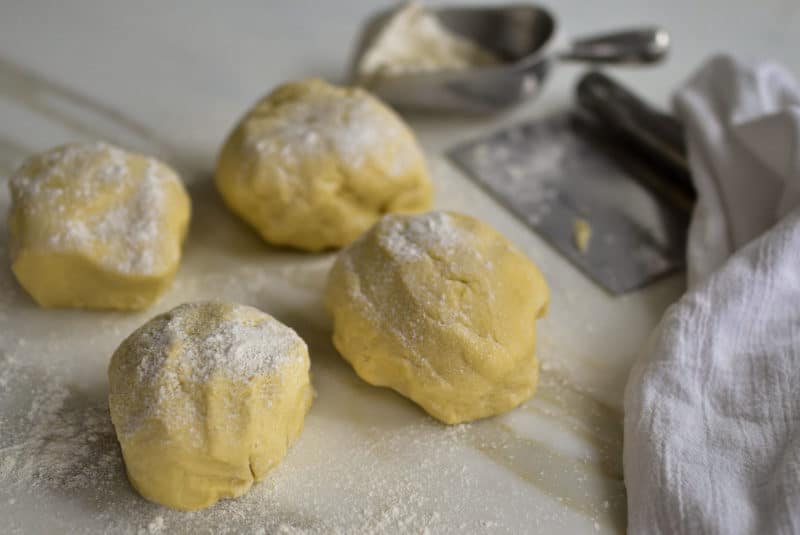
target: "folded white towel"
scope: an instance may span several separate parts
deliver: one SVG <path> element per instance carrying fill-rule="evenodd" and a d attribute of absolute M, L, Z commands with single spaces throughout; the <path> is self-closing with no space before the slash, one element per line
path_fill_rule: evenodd
<path fill-rule="evenodd" d="M 706 63 L 676 95 L 675 102 L 678 116 L 685 125 L 691 169 L 699 197 L 693 216 L 689 239 L 688 262 L 690 285 L 704 278 L 717 269 L 737 250 L 770 228 L 793 207 L 800 203 L 800 87 L 788 72 L 776 64 L 768 63 L 751 66 L 727 56 L 719 56 Z"/>
<path fill-rule="evenodd" d="M 675 96 L 677 114 L 687 129 L 690 165 L 699 196 L 690 230 L 688 252 L 690 291 L 668 310 L 631 373 L 626 391 L 624 464 L 629 506 L 630 533 L 800 533 L 800 207 L 800 87 L 785 70 L 774 64 L 749 65 L 728 57 L 716 57 L 705 64 Z"/>

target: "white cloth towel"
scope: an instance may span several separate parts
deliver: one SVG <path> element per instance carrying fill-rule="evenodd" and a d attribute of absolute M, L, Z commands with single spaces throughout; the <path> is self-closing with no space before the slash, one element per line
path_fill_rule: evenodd
<path fill-rule="evenodd" d="M 632 371 L 626 388 L 624 466 L 631 533 L 710 533 L 731 534 L 800 533 L 800 86 L 778 64 L 748 64 L 723 55 L 709 60 L 675 96 L 677 114 L 686 127 L 690 165 L 699 196 L 689 233 L 688 260 L 690 290 L 666 312 Z"/>

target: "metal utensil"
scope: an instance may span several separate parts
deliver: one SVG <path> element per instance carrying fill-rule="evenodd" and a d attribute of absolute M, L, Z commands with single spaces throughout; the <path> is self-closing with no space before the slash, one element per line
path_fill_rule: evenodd
<path fill-rule="evenodd" d="M 572 60 L 596 63 L 631 64 L 653 63 L 664 57 L 671 45 L 667 31 L 657 27 L 644 27 L 582 38 L 574 41 L 561 52 L 554 47 L 558 21 L 549 11 L 539 6 L 518 4 L 498 7 L 445 7 L 433 9 L 434 14 L 447 29 L 475 42 L 503 60 L 501 64 L 466 70 L 417 73 L 391 77 L 379 77 L 369 82 L 368 88 L 386 101 L 400 108 L 457 112 L 486 113 L 501 110 L 538 94 L 555 60 Z M 374 15 L 364 26 L 352 63 L 351 77 L 354 81 L 360 61 L 394 10 L 387 10 Z"/>
<path fill-rule="evenodd" d="M 579 109 L 516 125 L 483 139 L 467 143 L 448 152 L 451 159 L 524 222 L 541 235 L 590 277 L 615 295 L 641 287 L 684 266 L 686 233 L 691 209 L 691 191 L 672 165 L 665 165 L 658 150 L 652 150 L 652 146 L 669 147 L 677 140 L 682 145 L 682 137 L 671 138 L 663 133 L 681 127 L 671 119 L 667 129 L 666 115 L 653 109 L 609 78 L 591 72 L 578 83 L 576 94 Z M 592 238 L 583 250 L 576 235 L 578 220 L 591 229 Z M 649 139 L 654 145 L 633 143 L 625 128 L 635 124 L 639 139 Z"/>
<path fill-rule="evenodd" d="M 668 187 L 675 189 L 689 201 L 693 201 L 696 195 L 690 175 L 683 128 L 673 116 L 655 109 L 610 77 L 600 72 L 595 71 L 585 74 L 577 85 L 575 93 L 577 102 L 581 108 L 595 117 L 618 136 L 633 144 L 656 164 L 665 168 L 661 176 L 669 180 Z"/>

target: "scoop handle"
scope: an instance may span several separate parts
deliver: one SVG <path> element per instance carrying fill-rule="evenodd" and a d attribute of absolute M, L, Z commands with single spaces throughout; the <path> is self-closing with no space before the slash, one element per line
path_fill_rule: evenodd
<path fill-rule="evenodd" d="M 659 61 L 666 55 L 670 48 L 670 37 L 667 31 L 659 27 L 642 27 L 589 36 L 573 41 L 568 49 L 558 54 L 559 59 L 596 63 L 631 64 L 645 64 Z"/>

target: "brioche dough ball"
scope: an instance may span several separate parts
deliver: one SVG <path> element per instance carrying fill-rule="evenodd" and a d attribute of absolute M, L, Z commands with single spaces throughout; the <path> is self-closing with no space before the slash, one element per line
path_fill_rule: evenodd
<path fill-rule="evenodd" d="M 435 418 L 453 424 L 498 414 L 513 408 L 532 395 L 537 385 L 538 365 L 534 353 L 536 320 L 546 312 L 549 291 L 538 268 L 496 231 L 478 220 L 456 213 L 434 212 L 416 216 L 386 215 L 362 237 L 340 253 L 329 276 L 326 292 L 326 304 L 333 317 L 333 343 L 362 379 L 374 385 L 387 386 L 416 402 Z"/>
<path fill-rule="evenodd" d="M 196 510 L 209 506 L 222 498 L 240 496 L 278 464 L 300 432 L 312 399 L 307 346 L 295 332 L 268 315 L 252 307 L 226 303 L 206 302 L 182 305 L 149 321 L 123 341 L 112 357 L 109 370 L 111 416 L 122 451 L 129 479 L 138 492 L 147 499 L 175 509 Z"/>
<path fill-rule="evenodd" d="M 174 171 L 161 162 L 102 143 L 65 145 L 31 157 L 10 177 L 11 205 L 9 220 L 12 269 L 18 281 L 38 304 L 45 307 L 77 307 L 111 309 L 140 309 L 149 305 L 168 287 L 179 265 L 182 244 L 190 218 L 190 201 L 181 181 Z"/>
<path fill-rule="evenodd" d="M 216 175 L 217 188 L 231 209 L 256 229 L 267 242 L 313 251 L 340 247 L 351 242 L 368 228 L 383 214 L 391 212 L 413 212 L 427 210 L 431 201 L 431 189 L 423 155 L 410 130 L 396 114 L 362 89 L 336 87 L 320 80 L 306 80 L 281 86 L 256 104 L 241 120 L 227 140 L 220 154 Z"/>

